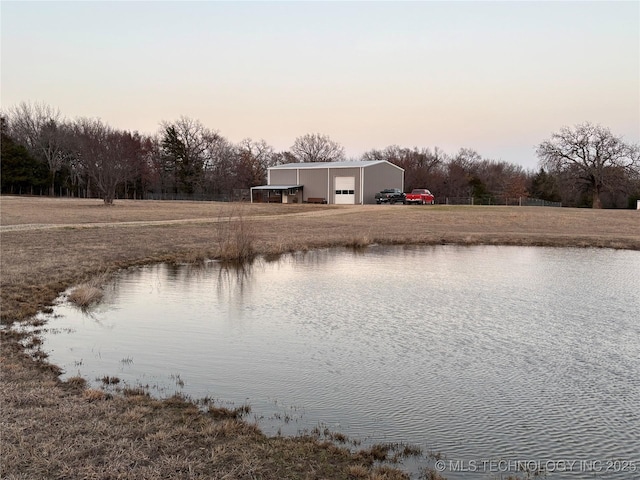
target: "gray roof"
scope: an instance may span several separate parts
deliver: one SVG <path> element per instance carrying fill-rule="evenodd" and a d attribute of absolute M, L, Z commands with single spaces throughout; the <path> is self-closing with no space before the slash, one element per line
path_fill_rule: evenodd
<path fill-rule="evenodd" d="M 278 165 L 269 168 L 271 169 L 302 169 L 325 168 L 345 168 L 364 167 L 384 163 L 391 163 L 384 160 L 375 160 L 373 161 L 351 161 L 329 162 L 315 162 L 293 163 Z M 397 168 L 401 168 L 395 165 Z"/>

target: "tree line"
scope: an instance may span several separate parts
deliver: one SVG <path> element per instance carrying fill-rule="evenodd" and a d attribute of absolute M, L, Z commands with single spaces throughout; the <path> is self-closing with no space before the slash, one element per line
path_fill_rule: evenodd
<path fill-rule="evenodd" d="M 84 118 L 66 119 L 57 109 L 45 104 L 22 102 L 1 114 L 1 193 L 102 198 L 107 205 L 117 198 L 184 198 L 233 199 L 251 187 L 266 184 L 268 167 L 291 162 L 326 162 L 346 160 L 344 148 L 325 134 L 313 133 L 297 137 L 288 151 L 277 151 L 264 140 L 245 139 L 235 144 L 197 120 L 182 116 L 174 121 L 161 122 L 158 132 L 150 135 L 113 128 L 99 119 Z M 566 127 L 536 147 L 541 167 L 536 171 L 527 171 L 517 164 L 482 158 L 475 150 L 464 148 L 453 154 L 446 153 L 437 147 L 427 148 L 393 146 L 368 151 L 355 160 L 386 160 L 405 169 L 405 190 L 428 188 L 440 199 L 472 198 L 481 203 L 501 203 L 510 198 L 532 197 L 569 206 L 583 206 L 625 208 L 633 206 L 640 197 L 640 159 L 638 146 L 628 144 L 603 127 L 586 123 L 572 128 Z"/>

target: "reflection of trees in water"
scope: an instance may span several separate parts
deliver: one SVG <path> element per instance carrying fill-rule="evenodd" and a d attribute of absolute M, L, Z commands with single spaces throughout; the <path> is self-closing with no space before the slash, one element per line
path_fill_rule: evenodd
<path fill-rule="evenodd" d="M 216 287 L 219 292 L 225 289 L 231 292 L 235 290 L 241 293 L 245 288 L 256 266 L 264 264 L 260 259 L 255 261 L 239 263 L 231 262 L 206 261 L 191 263 L 166 263 L 127 269 L 113 281 L 106 285 L 111 303 L 115 303 L 121 292 L 127 290 L 128 286 L 139 285 L 143 282 L 149 282 L 149 291 L 162 292 L 165 288 L 176 289 L 187 289 L 191 286 L 203 282 L 213 282 L 217 278 Z"/>
<path fill-rule="evenodd" d="M 195 283 L 205 282 L 207 291 L 209 283 L 215 283 L 215 287 L 219 296 L 225 292 L 231 295 L 237 293 L 242 294 L 249 282 L 253 271 L 258 261 L 244 262 L 231 262 L 208 261 L 185 264 L 165 264 L 161 266 L 162 270 L 157 270 L 157 283 L 162 284 L 161 272 L 164 273 L 164 278 L 172 288 L 187 288 Z"/>
<path fill-rule="evenodd" d="M 252 281 L 261 277 L 255 275 L 264 269 L 302 267 L 306 269 L 323 266 L 335 260 L 337 256 L 343 255 L 345 250 L 352 251 L 354 255 L 360 256 L 372 248 L 361 250 L 335 248 L 329 248 L 257 257 L 253 260 L 241 262 L 211 260 L 191 263 L 166 263 L 129 268 L 117 273 L 112 281 L 105 285 L 107 297 L 103 303 L 116 304 L 120 295 L 125 295 L 132 287 L 139 288 L 144 283 L 144 291 L 148 288 L 148 292 L 163 295 L 176 295 L 182 289 L 187 291 L 199 284 L 203 286 L 205 292 L 215 290 L 219 300 L 233 298 L 237 301 L 241 301 Z"/>
<path fill-rule="evenodd" d="M 232 263 L 226 262 L 218 265 L 217 283 L 216 286 L 219 297 L 226 291 L 230 294 L 237 293 L 241 297 L 249 283 L 251 279 L 255 266 L 261 262 L 258 261 L 250 261 L 252 262 Z"/>
<path fill-rule="evenodd" d="M 205 292 L 215 290 L 218 298 L 234 298 L 241 301 L 252 281 L 261 281 L 260 270 L 302 268 L 307 270 L 326 266 L 347 252 L 359 257 L 371 253 L 391 250 L 411 256 L 420 254 L 420 247 L 414 246 L 370 246 L 365 249 L 355 249 L 335 247 L 257 257 L 253 260 L 241 262 L 210 260 L 191 263 L 165 263 L 127 268 L 115 273 L 112 279 L 104 285 L 105 297 L 98 308 L 91 308 L 85 314 L 97 323 L 101 322 L 101 310 L 110 305 L 117 305 L 123 296 L 136 295 L 131 289 L 143 289 L 142 293 L 177 296 L 181 289 L 190 290 L 200 284 Z"/>
<path fill-rule="evenodd" d="M 280 258 L 280 263 L 288 265 L 321 265 L 326 264 L 329 260 L 335 256 L 335 249 L 325 248 L 327 249 L 321 249 L 309 251 L 300 251 L 285 255 Z"/>

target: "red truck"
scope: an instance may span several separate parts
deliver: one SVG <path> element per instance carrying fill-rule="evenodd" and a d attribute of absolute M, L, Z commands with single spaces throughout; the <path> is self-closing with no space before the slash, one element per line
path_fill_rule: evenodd
<path fill-rule="evenodd" d="M 435 198 L 433 194 L 429 190 L 425 189 L 413 189 L 411 193 L 407 193 L 405 196 L 404 203 L 409 204 L 413 203 L 425 205 L 426 204 L 431 204 L 431 205 L 435 203 Z"/>

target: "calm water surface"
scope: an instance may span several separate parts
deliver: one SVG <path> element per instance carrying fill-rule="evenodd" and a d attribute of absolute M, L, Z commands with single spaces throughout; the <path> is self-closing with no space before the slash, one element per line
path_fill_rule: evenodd
<path fill-rule="evenodd" d="M 516 474 L 510 461 L 540 461 L 550 469 L 562 470 L 560 461 L 574 462 L 571 473 L 549 472 L 548 478 L 640 478 L 640 252 L 585 249 L 438 246 L 434 247 L 371 247 L 363 253 L 330 250 L 286 256 L 275 262 L 259 262 L 243 272 L 224 270 L 217 263 L 201 268 L 160 265 L 122 272 L 108 288 L 107 299 L 88 316 L 65 304 L 56 307 L 44 345 L 52 362 L 65 368 L 65 376 L 81 375 L 97 384 L 104 375 L 116 376 L 129 386 L 144 385 L 162 397 L 178 392 L 196 399 L 210 397 L 227 406 L 249 404 L 266 434 L 292 434 L 324 426 L 367 444 L 381 442 L 405 442 L 442 454 L 447 478 L 500 478 L 500 474 Z M 423 465 L 435 463 L 423 457 L 406 464 L 414 473 Z M 476 470 L 468 473 L 453 470 L 472 467 Z"/>

